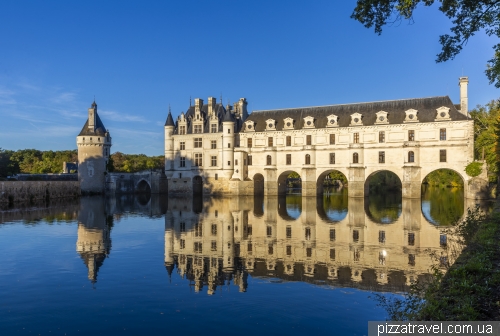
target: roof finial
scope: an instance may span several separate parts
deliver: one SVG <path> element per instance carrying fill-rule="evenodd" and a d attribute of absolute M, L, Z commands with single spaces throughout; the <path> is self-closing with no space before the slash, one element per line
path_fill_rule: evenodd
<path fill-rule="evenodd" d="M 169 103 L 169 115 L 171 112 L 171 108 Z"/>
<path fill-rule="evenodd" d="M 190 108 L 192 105 L 192 100 L 190 95 Z"/>

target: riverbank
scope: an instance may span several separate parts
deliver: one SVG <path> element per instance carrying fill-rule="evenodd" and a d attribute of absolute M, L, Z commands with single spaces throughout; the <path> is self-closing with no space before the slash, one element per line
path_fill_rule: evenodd
<path fill-rule="evenodd" d="M 450 321 L 481 320 L 485 321 L 500 320 L 500 201 L 497 201 L 494 212 L 484 219 L 469 217 L 469 222 L 459 228 L 462 238 L 467 244 L 462 253 L 443 277 L 436 273 L 436 280 L 427 289 L 424 296 L 425 302 L 417 314 L 417 320 L 437 320 Z"/>

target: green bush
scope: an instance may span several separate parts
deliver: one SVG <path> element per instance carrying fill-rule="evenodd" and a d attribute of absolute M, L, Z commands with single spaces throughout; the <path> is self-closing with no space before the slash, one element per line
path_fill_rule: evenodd
<path fill-rule="evenodd" d="M 465 171 L 467 174 L 468 175 L 472 177 L 475 177 L 481 174 L 482 170 L 483 163 L 475 161 L 470 163 L 466 166 Z"/>

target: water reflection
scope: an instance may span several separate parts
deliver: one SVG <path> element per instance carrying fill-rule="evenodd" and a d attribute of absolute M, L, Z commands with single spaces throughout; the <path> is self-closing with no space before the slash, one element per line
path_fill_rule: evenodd
<path fill-rule="evenodd" d="M 448 225 L 456 221 L 462 217 L 464 212 L 464 192 L 462 188 L 446 188 L 432 187 L 424 184 L 422 191 L 422 211 L 427 220 L 433 224 L 444 225 Z"/>
<path fill-rule="evenodd" d="M 362 288 L 381 291 L 399 291 L 420 277 L 428 275 L 434 262 L 430 254 L 441 255 L 445 247 L 442 243 L 444 234 L 442 227 L 434 225 L 423 216 L 420 200 L 402 199 L 396 195 L 382 200 L 375 198 L 347 199 L 342 191 L 336 195 L 326 195 L 321 198 L 292 195 L 285 197 L 237 197 L 229 199 L 200 199 L 190 208 L 190 200 L 169 199 L 165 220 L 165 265 L 169 273 L 176 271 L 191 283 L 196 292 L 205 291 L 211 295 L 221 286 L 227 285 L 232 281 L 243 292 L 247 290 L 247 275 L 266 278 L 273 281 L 277 279 Z"/>

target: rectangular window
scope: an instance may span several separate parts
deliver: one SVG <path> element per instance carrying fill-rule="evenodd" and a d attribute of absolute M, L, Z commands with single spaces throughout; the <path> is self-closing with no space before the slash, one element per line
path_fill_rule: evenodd
<path fill-rule="evenodd" d="M 272 163 L 272 159 L 270 155 L 267 155 L 266 159 L 266 163 L 267 165 L 271 165 Z"/>
<path fill-rule="evenodd" d="M 379 143 L 384 143 L 385 141 L 385 131 L 380 131 L 379 134 Z"/>
<path fill-rule="evenodd" d="M 179 135 L 185 135 L 186 133 L 186 126 L 179 126 Z"/>
<path fill-rule="evenodd" d="M 248 157 L 248 165 L 251 166 L 252 164 L 252 157 L 250 154 Z"/>
<path fill-rule="evenodd" d="M 413 233 L 408 233 L 408 245 L 410 246 L 414 246 L 415 244 L 415 234 Z"/>
<path fill-rule="evenodd" d="M 335 134 L 330 134 L 329 138 L 330 136 L 330 144 L 335 144 Z"/>
<path fill-rule="evenodd" d="M 312 136 L 310 135 L 306 135 L 306 145 L 311 145 L 312 143 Z"/>
<path fill-rule="evenodd" d="M 385 163 L 385 151 L 379 151 L 379 163 Z"/>
<path fill-rule="evenodd" d="M 217 224 L 212 224 L 211 227 L 211 232 L 212 236 L 216 236 L 217 234 Z"/>
<path fill-rule="evenodd" d="M 440 162 L 446 162 L 446 150 L 440 150 Z"/>
<path fill-rule="evenodd" d="M 216 149 L 217 147 L 217 141 L 215 140 L 211 140 L 211 149 Z"/>
<path fill-rule="evenodd" d="M 385 265 L 386 263 L 386 256 L 384 251 L 380 251 L 379 254 L 379 264 L 381 265 Z"/>
<path fill-rule="evenodd" d="M 252 148 L 253 144 L 252 138 L 248 138 L 247 141 L 247 146 L 248 148 Z"/>
<path fill-rule="evenodd" d="M 286 136 L 286 146 L 291 146 L 291 136 Z"/>
<path fill-rule="evenodd" d="M 202 166 L 202 153 L 195 153 L 194 167 L 195 166 Z"/>
<path fill-rule="evenodd" d="M 228 128 L 228 134 L 232 133 L 231 132 L 230 128 L 229 130 Z"/>
<path fill-rule="evenodd" d="M 312 256 L 312 248 L 306 248 L 306 256 L 307 258 L 311 258 Z"/>
<path fill-rule="evenodd" d="M 330 258 L 331 260 L 335 260 L 335 249 L 330 249 Z"/>
<path fill-rule="evenodd" d="M 184 249 L 185 247 L 185 241 L 186 240 L 182 239 L 180 241 L 180 249 Z"/>
<path fill-rule="evenodd" d="M 330 164 L 335 164 L 335 153 L 330 153 Z"/>
<path fill-rule="evenodd" d="M 408 257 L 408 264 L 411 266 L 415 266 L 415 254 L 409 254 Z"/>
<path fill-rule="evenodd" d="M 291 154 L 286 154 L 286 165 L 291 165 Z"/>
<path fill-rule="evenodd" d="M 217 124 L 211 124 L 211 133 L 217 133 Z"/>
<path fill-rule="evenodd" d="M 202 138 L 194 138 L 194 148 L 202 148 Z"/>
<path fill-rule="evenodd" d="M 180 142 L 180 150 L 185 150 L 185 142 Z"/>
<path fill-rule="evenodd" d="M 215 180 L 218 180 L 218 174 L 216 172 L 215 176 Z"/>
<path fill-rule="evenodd" d="M 268 147 L 272 147 L 273 145 L 273 137 L 268 137 Z"/>
<path fill-rule="evenodd" d="M 271 255 L 272 255 L 274 251 L 273 246 L 274 245 L 270 244 L 268 246 L 268 254 Z"/>
<path fill-rule="evenodd" d="M 310 240 L 311 238 L 311 230 L 310 228 L 306 228 L 305 231 L 305 238 L 306 240 Z"/>
<path fill-rule="evenodd" d="M 203 235 L 203 225 L 200 223 L 196 223 L 194 227 L 195 237 L 202 237 Z"/>
<path fill-rule="evenodd" d="M 247 251 L 250 252 L 254 251 L 253 250 L 253 248 L 252 243 L 248 243 L 247 247 Z"/>
<path fill-rule="evenodd" d="M 359 143 L 359 133 L 354 133 L 353 136 L 353 143 Z"/>
<path fill-rule="evenodd" d="M 446 130 L 447 129 L 444 128 L 440 129 L 440 140 L 446 140 Z"/>
<path fill-rule="evenodd" d="M 211 241 L 211 251 L 217 251 L 217 242 L 215 241 Z"/>
<path fill-rule="evenodd" d="M 408 141 L 415 141 L 415 134 L 414 130 L 409 130 L 408 133 Z"/>
<path fill-rule="evenodd" d="M 253 226 L 249 225 L 247 227 L 247 235 L 250 236 L 252 235 L 252 227 Z"/>
<path fill-rule="evenodd" d="M 289 226 L 287 226 L 286 229 L 286 238 L 290 239 L 292 236 L 292 228 Z"/>
<path fill-rule="evenodd" d="M 238 166 L 238 161 L 236 158 L 234 165 L 237 166 Z"/>
<path fill-rule="evenodd" d="M 271 237 L 272 235 L 272 228 L 271 226 L 267 226 L 266 231 L 268 237 Z"/>
<path fill-rule="evenodd" d="M 330 229 L 330 230 L 329 233 L 330 231 L 329 237 L 330 235 L 330 241 L 335 241 L 336 239 L 336 233 L 335 229 Z"/>
<path fill-rule="evenodd" d="M 379 243 L 385 243 L 386 239 L 385 231 L 379 231 Z"/>
<path fill-rule="evenodd" d="M 228 166 L 231 166 L 231 161 L 228 161 Z"/>
<path fill-rule="evenodd" d="M 286 248 L 286 254 L 287 256 L 291 256 L 292 252 L 292 247 L 289 245 L 287 245 Z"/>
<path fill-rule="evenodd" d="M 186 165 L 186 158 L 184 157 L 180 157 L 180 167 L 185 167 Z"/>
<path fill-rule="evenodd" d="M 202 125 L 194 125 L 194 132 L 195 134 L 199 134 L 202 133 Z"/>
<path fill-rule="evenodd" d="M 217 166 L 217 156 L 211 156 L 211 166 L 213 167 Z"/>
<path fill-rule="evenodd" d="M 202 253 L 202 243 L 200 242 L 195 242 L 194 245 L 194 252 L 197 253 Z"/>
<path fill-rule="evenodd" d="M 180 225 L 180 232 L 186 232 L 186 226 L 185 222 L 181 222 Z"/>
<path fill-rule="evenodd" d="M 354 242 L 358 242 L 359 240 L 359 231 L 357 230 L 353 230 L 353 240 Z"/>
<path fill-rule="evenodd" d="M 231 143 L 228 143 L 228 148 L 231 148 Z"/>

